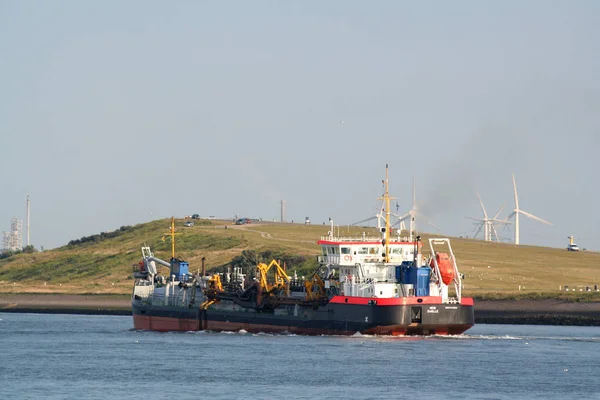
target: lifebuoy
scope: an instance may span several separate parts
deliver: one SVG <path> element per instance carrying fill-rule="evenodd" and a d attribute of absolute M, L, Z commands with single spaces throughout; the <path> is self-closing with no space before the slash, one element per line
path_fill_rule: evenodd
<path fill-rule="evenodd" d="M 351 261 L 352 259 L 353 258 L 349 255 L 345 255 L 344 257 L 344 261 Z"/>

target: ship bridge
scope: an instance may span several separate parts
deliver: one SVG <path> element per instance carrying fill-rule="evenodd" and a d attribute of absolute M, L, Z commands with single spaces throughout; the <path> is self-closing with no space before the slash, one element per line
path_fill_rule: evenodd
<path fill-rule="evenodd" d="M 385 262 L 385 247 L 383 240 L 378 237 L 368 237 L 364 235 L 360 238 L 352 237 L 344 237 L 322 236 L 318 243 L 321 247 L 322 253 L 319 258 L 319 262 L 324 264 L 345 265 L 349 265 Z M 398 237 L 390 239 L 389 245 L 389 262 L 395 264 L 414 259 L 415 246 L 422 246 L 421 242 L 412 242 L 405 238 Z"/>

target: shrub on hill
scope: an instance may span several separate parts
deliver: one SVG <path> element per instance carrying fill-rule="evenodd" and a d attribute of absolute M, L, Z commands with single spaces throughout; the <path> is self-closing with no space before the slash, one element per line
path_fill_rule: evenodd
<path fill-rule="evenodd" d="M 9 258 L 14 255 L 17 254 L 18 254 L 22 251 L 16 250 L 4 250 L 0 252 L 0 260 L 3 259 Z"/>
<path fill-rule="evenodd" d="M 29 246 L 24 246 L 23 249 L 19 250 L 6 250 L 0 251 L 0 260 L 3 259 L 9 258 L 14 255 L 24 253 L 33 253 L 37 252 L 37 249 L 32 245 L 27 245 Z"/>
<path fill-rule="evenodd" d="M 83 237 L 79 239 L 69 241 L 68 246 L 75 246 L 91 242 L 96 243 L 108 239 L 120 236 L 122 234 L 132 230 L 134 228 L 131 226 L 122 226 L 118 229 L 113 231 L 107 232 L 103 232 L 99 234 Z"/>

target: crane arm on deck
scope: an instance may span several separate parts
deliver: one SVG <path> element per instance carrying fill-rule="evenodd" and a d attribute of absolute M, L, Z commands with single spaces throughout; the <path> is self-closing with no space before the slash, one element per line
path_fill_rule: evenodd
<path fill-rule="evenodd" d="M 291 277 L 284 271 L 276 260 L 272 260 L 269 265 L 260 262 L 257 266 L 257 270 L 259 277 L 259 282 L 262 289 L 267 292 L 273 289 L 281 289 L 285 287 L 285 285 L 291 281 Z M 268 271 L 273 267 L 275 267 L 274 276 L 274 285 L 270 286 L 268 282 Z"/>
<path fill-rule="evenodd" d="M 315 272 L 312 277 L 308 280 L 306 280 L 304 284 L 306 289 L 306 300 L 316 300 L 322 298 L 326 296 L 325 289 L 325 285 L 323 279 Z"/>

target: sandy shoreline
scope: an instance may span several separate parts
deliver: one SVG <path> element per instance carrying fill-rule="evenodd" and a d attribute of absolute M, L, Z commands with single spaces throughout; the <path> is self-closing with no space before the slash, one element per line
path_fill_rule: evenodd
<path fill-rule="evenodd" d="M 517 324 L 558 325 L 600 326 L 600 302 L 570 302 L 561 300 L 547 299 L 545 300 L 483 300 L 475 301 L 475 318 L 477 323 Z"/>
<path fill-rule="evenodd" d="M 600 302 L 570 302 L 559 300 L 546 299 L 548 300 L 480 300 L 475 302 L 475 313 L 476 323 L 532 324 L 573 325 L 600 326 Z M 109 315 L 131 315 L 131 304 L 129 296 L 106 295 L 73 295 L 51 294 L 0 294 L 0 312 L 18 312 Z"/>

